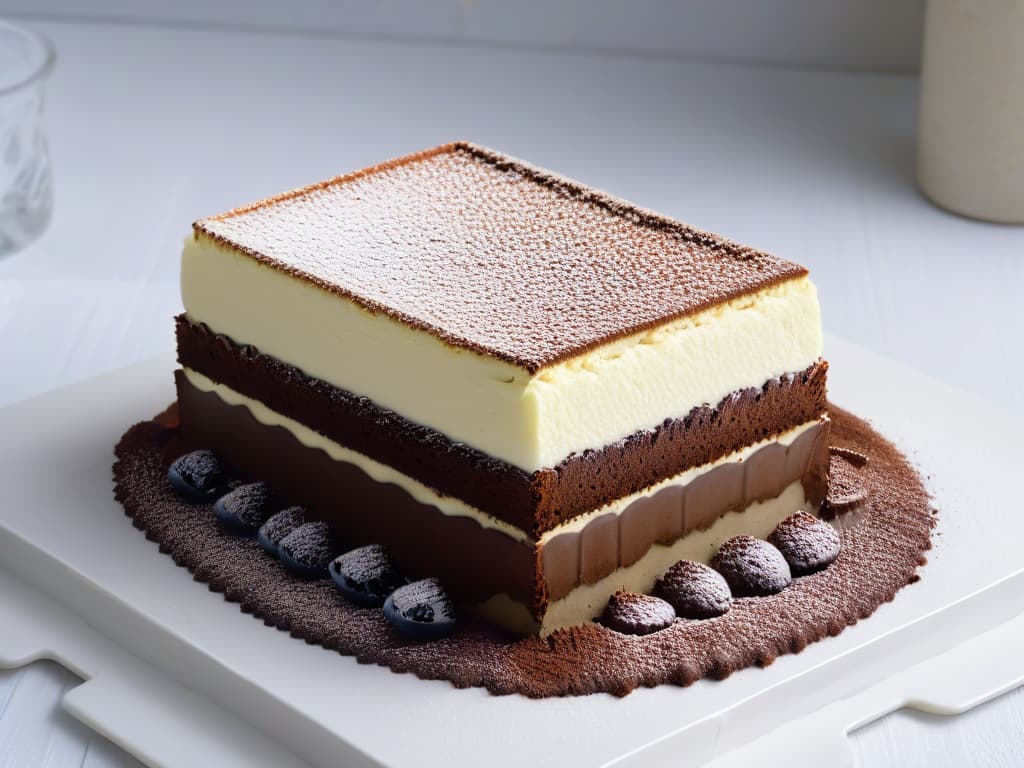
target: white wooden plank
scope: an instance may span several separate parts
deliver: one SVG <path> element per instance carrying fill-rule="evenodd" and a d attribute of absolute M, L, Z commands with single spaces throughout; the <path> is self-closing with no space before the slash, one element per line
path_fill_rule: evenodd
<path fill-rule="evenodd" d="M 8 707 L 12 699 L 17 687 L 25 674 L 24 668 L 9 670 L 0 670 L 0 718 L 1 720 Z"/>
<path fill-rule="evenodd" d="M 97 735 L 93 734 L 89 743 L 88 749 L 80 768 L 143 768 L 141 763 L 107 740 Z"/>
<path fill-rule="evenodd" d="M 934 768 L 938 766 L 984 766 L 988 768 L 1017 768 L 1024 764 L 1024 688 L 1020 688 L 954 718 L 900 710 L 857 731 L 851 737 L 859 765 L 867 767 L 897 765 L 903 768 Z"/>
<path fill-rule="evenodd" d="M 38 662 L 17 670 L 0 670 L 0 768 L 140 768 L 142 764 L 64 712 L 60 707 L 60 700 L 67 691 L 80 683 L 80 679 L 53 662 Z"/>
<path fill-rule="evenodd" d="M 87 730 L 69 717 L 59 707 L 59 700 L 65 690 L 78 682 L 70 674 L 51 663 L 37 663 L 23 670 L 0 717 L 0 768 L 21 768 L 25 766 L 37 766 L 44 768 L 79 764 L 84 756 L 89 737 Z"/>

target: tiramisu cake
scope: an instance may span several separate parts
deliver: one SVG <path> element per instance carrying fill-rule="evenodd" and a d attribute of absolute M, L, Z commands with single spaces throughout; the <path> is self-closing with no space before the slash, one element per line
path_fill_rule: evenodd
<path fill-rule="evenodd" d="M 380 545 L 406 578 L 435 577 L 455 604 L 519 634 L 543 634 L 598 618 L 616 592 L 647 594 L 676 562 L 710 563 L 724 541 L 746 534 L 763 544 L 779 523 L 800 509 L 817 512 L 825 498 L 829 465 L 825 372 L 817 294 L 804 267 L 691 228 L 475 145 L 456 142 L 199 221 L 183 252 L 182 283 L 185 314 L 177 318 L 179 430 L 189 445 L 202 446 L 242 476 L 256 478 L 330 528 L 347 549 Z"/>
<path fill-rule="evenodd" d="M 804 267 L 697 230 L 478 146 L 455 142 L 196 222 L 181 259 L 185 313 L 177 318 L 177 401 L 157 417 L 130 427 L 116 447 L 115 492 L 134 524 L 198 579 L 267 623 L 312 643 L 420 677 L 536 697 L 606 692 L 623 695 L 639 686 L 688 683 L 771 661 L 865 618 L 918 576 L 935 522 L 928 494 L 913 466 L 864 421 L 828 402 L 817 294 Z"/>

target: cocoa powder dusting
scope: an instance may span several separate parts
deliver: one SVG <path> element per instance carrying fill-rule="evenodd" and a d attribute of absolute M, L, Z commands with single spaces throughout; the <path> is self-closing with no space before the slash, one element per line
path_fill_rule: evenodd
<path fill-rule="evenodd" d="M 274 269 L 434 336 L 451 345 L 498 358 L 533 372 L 612 341 L 806 275 L 802 266 L 691 227 L 502 154 L 465 142 L 454 142 L 316 184 L 194 223 L 196 232 Z"/>
<path fill-rule="evenodd" d="M 425 679 L 447 679 L 457 687 L 484 687 L 493 693 L 539 697 L 609 693 L 623 696 L 638 687 L 664 684 L 689 685 L 704 677 L 721 679 L 748 665 L 768 665 L 781 654 L 796 652 L 867 617 L 903 587 L 918 580 L 917 569 L 924 564 L 935 520 L 930 498 L 918 474 L 896 448 L 858 418 L 830 404 L 833 444 L 853 447 L 870 459 L 858 473 L 868 496 L 855 525 L 843 526 L 841 556 L 824 571 L 796 579 L 789 588 L 769 597 L 739 598 L 725 616 L 705 621 L 682 621 L 645 637 L 621 635 L 597 623 L 557 632 L 548 638 L 513 638 L 478 621 L 465 621 L 451 638 L 427 643 L 412 642 L 396 634 L 378 609 L 353 606 L 338 594 L 330 580 L 310 581 L 291 575 L 254 541 L 222 534 L 209 505 L 185 503 L 176 497 L 165 478 L 176 435 L 174 409 L 131 428 L 116 447 L 115 494 L 136 527 L 200 581 L 268 624 L 304 640 L 400 672 L 411 672 Z"/>

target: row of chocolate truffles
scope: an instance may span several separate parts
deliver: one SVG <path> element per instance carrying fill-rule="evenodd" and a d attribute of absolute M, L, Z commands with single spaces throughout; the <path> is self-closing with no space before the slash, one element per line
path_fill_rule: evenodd
<path fill-rule="evenodd" d="M 451 601 L 436 578 L 429 578 L 410 582 L 401 575 L 384 547 L 378 544 L 371 544 L 340 553 L 341 547 L 328 524 L 312 519 L 304 507 L 292 506 L 276 512 L 272 490 L 263 482 L 240 484 L 230 482 L 216 456 L 209 450 L 198 450 L 179 457 L 168 467 L 168 480 L 179 497 L 194 503 L 213 503 L 214 513 L 224 529 L 233 535 L 254 537 L 265 551 L 278 559 L 289 571 L 310 579 L 331 578 L 340 593 L 349 601 L 360 606 L 382 608 L 384 616 L 402 634 L 421 640 L 436 639 L 450 634 L 456 626 L 456 617 Z"/>
<path fill-rule="evenodd" d="M 371 544 L 339 554 L 340 547 L 327 523 L 313 520 L 303 507 L 293 506 L 275 512 L 271 490 L 265 483 L 232 484 L 212 451 L 200 450 L 179 457 L 168 467 L 168 480 L 180 497 L 192 502 L 211 503 L 223 528 L 234 535 L 254 536 L 264 550 L 278 558 L 287 569 L 308 578 L 332 578 L 340 593 L 355 605 L 382 608 L 385 616 L 400 633 L 420 639 L 435 639 L 453 632 L 456 622 L 454 607 L 437 579 L 431 578 L 410 582 L 399 573 L 383 545 Z M 678 619 L 703 620 L 719 617 L 730 609 L 734 598 L 772 595 L 790 586 L 793 578 L 820 571 L 836 560 L 842 543 L 833 527 L 806 512 L 796 512 L 781 522 L 766 541 L 747 536 L 736 536 L 722 543 L 710 566 L 684 559 L 674 564 L 657 581 L 652 595 L 620 591 L 611 596 L 601 620 L 606 626 L 623 634 L 646 635 L 668 627 Z"/>
<path fill-rule="evenodd" d="M 766 541 L 745 535 L 733 537 L 723 542 L 709 565 L 689 560 L 679 560 L 657 580 L 651 595 L 620 591 L 611 596 L 602 617 L 602 624 L 622 634 L 647 635 L 669 627 L 678 619 L 703 620 L 715 618 L 729 612 L 734 598 L 768 596 L 780 592 L 791 584 L 794 578 L 812 574 L 827 567 L 838 557 L 841 547 L 840 537 L 831 525 L 806 512 L 798 511 L 780 522 Z"/>

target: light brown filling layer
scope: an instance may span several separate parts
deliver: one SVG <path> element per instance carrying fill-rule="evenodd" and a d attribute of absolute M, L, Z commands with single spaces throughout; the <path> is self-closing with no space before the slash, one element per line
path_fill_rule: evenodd
<path fill-rule="evenodd" d="M 669 545 L 656 544 L 630 565 L 619 568 L 595 582 L 576 586 L 558 599 L 549 602 L 540 620 L 535 619 L 528 606 L 505 595 L 498 595 L 479 605 L 477 609 L 482 616 L 498 625 L 520 634 L 549 634 L 557 629 L 584 624 L 598 617 L 603 611 L 610 596 L 618 590 L 646 593 L 651 592 L 658 577 L 678 560 L 685 559 L 708 563 L 725 539 L 744 534 L 765 539 L 783 519 L 798 510 L 817 512 L 816 506 L 808 504 L 801 483 L 793 482 L 776 497 L 753 503 L 737 512 L 732 512 L 720 517 L 710 527 L 687 534 Z"/>

